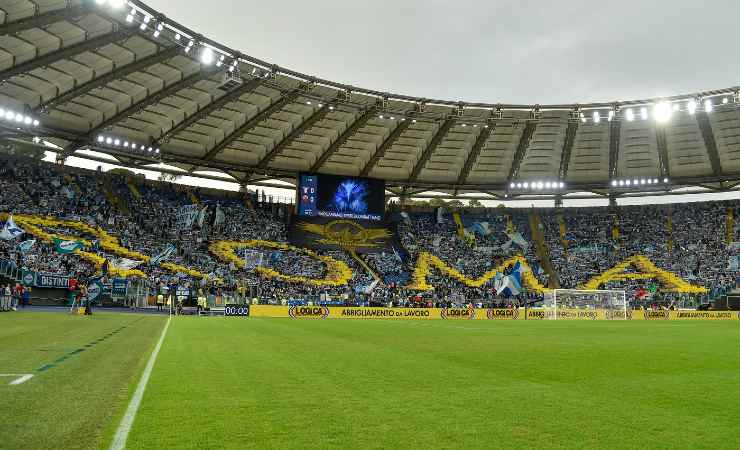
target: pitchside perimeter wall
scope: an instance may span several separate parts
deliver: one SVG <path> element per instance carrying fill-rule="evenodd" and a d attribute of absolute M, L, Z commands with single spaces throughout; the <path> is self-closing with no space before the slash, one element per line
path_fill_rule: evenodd
<path fill-rule="evenodd" d="M 438 319 L 457 320 L 485 319 L 498 320 L 531 320 L 554 319 L 554 310 L 538 309 L 477 309 L 455 308 L 382 308 L 360 307 L 289 306 L 254 305 L 250 309 L 250 317 L 302 318 L 313 319 L 373 319 L 428 320 Z M 740 311 L 659 311 L 627 310 L 627 318 L 633 320 L 740 320 Z M 558 313 L 558 319 L 595 320 L 623 319 L 623 312 L 610 310 L 568 309 L 560 309 Z"/>

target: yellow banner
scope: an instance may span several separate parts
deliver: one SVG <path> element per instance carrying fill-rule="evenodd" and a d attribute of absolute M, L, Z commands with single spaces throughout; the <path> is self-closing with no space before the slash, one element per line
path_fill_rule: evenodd
<path fill-rule="evenodd" d="M 294 306 L 253 305 L 250 310 L 251 317 L 268 317 L 302 319 L 370 319 L 393 320 L 557 320 L 721 320 L 740 320 L 740 311 L 675 311 L 629 310 L 625 311 L 613 310 L 573 309 L 558 309 L 556 318 L 555 310 L 538 308 L 530 309 L 519 308 L 507 309 L 432 308 L 400 308 L 364 307 Z"/>
<path fill-rule="evenodd" d="M 648 310 L 633 310 L 631 316 L 631 320 L 740 320 L 740 311 L 696 311 L 686 310 L 670 311 L 660 310 L 656 311 Z"/>
<path fill-rule="evenodd" d="M 452 213 L 453 218 L 457 226 L 457 233 L 459 237 L 464 237 L 464 228 L 461 217 L 460 213 L 456 211 Z"/>

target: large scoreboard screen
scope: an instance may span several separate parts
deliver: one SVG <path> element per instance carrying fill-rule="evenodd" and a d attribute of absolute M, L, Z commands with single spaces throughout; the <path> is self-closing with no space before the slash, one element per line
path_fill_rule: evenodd
<path fill-rule="evenodd" d="M 307 174 L 301 173 L 299 179 L 297 196 L 298 214 L 301 216 L 357 219 L 368 220 L 384 220 L 385 193 L 385 184 L 383 180 L 345 176 L 341 176 L 321 174 Z"/>

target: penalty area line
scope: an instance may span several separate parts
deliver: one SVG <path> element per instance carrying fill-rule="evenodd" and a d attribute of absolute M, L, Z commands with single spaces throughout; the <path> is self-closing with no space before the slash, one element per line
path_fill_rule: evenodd
<path fill-rule="evenodd" d="M 152 371 L 155 362 L 165 337 L 171 321 L 171 316 L 170 316 L 152 353 L 143 372 L 136 389 L 118 428 L 110 447 L 110 450 L 122 450 L 125 448 L 127 439 L 132 427 Z"/>
<path fill-rule="evenodd" d="M 19 385 L 31 379 L 35 375 L 31 374 L 0 374 L 0 377 L 17 377 L 8 383 L 10 385 Z"/>

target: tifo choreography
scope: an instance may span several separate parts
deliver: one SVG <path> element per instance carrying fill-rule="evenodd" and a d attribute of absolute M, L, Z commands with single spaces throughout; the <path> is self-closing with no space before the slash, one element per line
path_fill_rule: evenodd
<path fill-rule="evenodd" d="M 293 311 L 295 316 L 328 316 L 325 309 L 314 310 L 308 305 L 440 308 L 446 318 L 480 318 L 491 314 L 524 317 L 517 307 L 542 305 L 555 288 L 624 290 L 627 308 L 655 309 L 656 318 L 664 314 L 663 309 L 696 308 L 722 297 L 734 284 L 740 247 L 734 244 L 734 202 L 685 204 L 657 207 L 590 208 L 543 210 L 438 208 L 412 212 L 391 204 L 382 222 L 343 220 L 332 221 L 307 215 L 295 217 L 291 206 L 257 191 L 241 194 L 203 190 L 197 192 L 167 183 L 143 180 L 130 174 L 104 175 L 22 158 L 6 157 L 0 193 L 2 232 L 0 258 L 4 272 L 31 289 L 70 289 L 79 280 L 102 289 L 101 302 L 113 297 L 133 306 L 196 306 L 208 309 L 229 304 L 298 305 L 309 309 Z M 570 300 L 561 299 L 559 315 L 594 316 L 591 310 L 566 311 Z M 396 313 L 347 310 L 345 316 L 384 315 L 396 317 Z M 590 309 L 600 309 L 600 299 L 590 298 Z M 427 314 L 414 311 L 400 313 L 401 317 Z M 530 308 L 527 317 L 547 314 Z"/>

